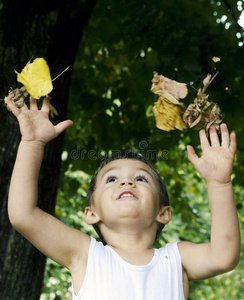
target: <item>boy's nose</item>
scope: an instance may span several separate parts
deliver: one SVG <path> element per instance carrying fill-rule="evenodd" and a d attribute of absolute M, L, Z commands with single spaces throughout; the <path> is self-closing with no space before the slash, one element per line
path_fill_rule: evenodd
<path fill-rule="evenodd" d="M 122 179 L 119 185 L 121 187 L 125 186 L 126 185 L 130 186 L 131 187 L 135 187 L 135 182 L 129 178 L 125 178 L 123 179 Z"/>

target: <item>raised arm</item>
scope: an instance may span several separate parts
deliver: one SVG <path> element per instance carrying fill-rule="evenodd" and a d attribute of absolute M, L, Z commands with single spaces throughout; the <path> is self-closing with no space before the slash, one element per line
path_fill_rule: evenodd
<path fill-rule="evenodd" d="M 78 256 L 87 251 L 89 244 L 90 238 L 86 235 L 64 224 L 57 219 L 41 210 L 36 206 L 37 200 L 37 185 L 39 172 L 43 156 L 44 147 L 47 142 L 53 139 L 68 127 L 72 125 L 72 121 L 67 120 L 55 126 L 49 121 L 49 103 L 48 99 L 44 99 L 41 110 L 38 110 L 35 98 L 30 98 L 30 109 L 25 105 L 19 109 L 12 103 L 10 99 L 6 98 L 5 101 L 18 120 L 22 136 L 11 180 L 9 193 L 8 208 L 9 218 L 14 228 L 30 241 L 37 248 L 46 255 L 71 270 L 73 261 Z"/>
<path fill-rule="evenodd" d="M 213 125 L 210 129 L 210 136 L 211 146 L 204 131 L 200 131 L 200 138 L 202 151 L 202 155 L 199 159 L 191 145 L 187 147 L 188 153 L 188 158 L 198 172 L 206 182 L 212 219 L 211 226 L 211 238 L 210 243 L 202 244 L 196 244 L 185 242 L 179 243 L 179 247 L 182 260 L 182 264 L 187 274 L 189 280 L 199 280 L 208 278 L 233 269 L 238 264 L 240 256 L 240 234 L 238 218 L 234 197 L 231 178 L 233 163 L 236 150 L 236 137 L 233 132 L 229 137 L 229 133 L 226 124 L 221 124 L 221 144 L 216 131 Z"/>

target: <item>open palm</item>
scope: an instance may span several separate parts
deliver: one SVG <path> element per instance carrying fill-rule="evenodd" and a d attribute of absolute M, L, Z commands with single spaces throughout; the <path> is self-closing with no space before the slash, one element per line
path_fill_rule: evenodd
<path fill-rule="evenodd" d="M 202 156 L 198 157 L 194 150 L 192 146 L 187 146 L 188 153 L 188 157 L 190 161 L 198 172 L 206 182 L 212 181 L 220 183 L 226 183 L 231 180 L 231 176 L 234 158 L 236 150 L 236 137 L 233 132 L 230 136 L 226 124 L 221 124 L 221 144 L 216 131 L 212 125 L 209 131 L 211 145 L 209 142 L 205 132 L 202 129 L 199 134 L 200 138 L 202 152 Z"/>
<path fill-rule="evenodd" d="M 68 120 L 61 122 L 55 126 L 51 122 L 49 119 L 49 100 L 45 98 L 43 102 L 42 108 L 39 110 L 37 106 L 36 100 L 30 96 L 30 110 L 25 104 L 23 107 L 19 108 L 16 107 L 9 98 L 5 98 L 6 103 L 18 120 L 23 141 L 31 141 L 40 142 L 44 144 L 53 139 L 57 136 L 68 127 L 72 125 L 72 121 Z"/>

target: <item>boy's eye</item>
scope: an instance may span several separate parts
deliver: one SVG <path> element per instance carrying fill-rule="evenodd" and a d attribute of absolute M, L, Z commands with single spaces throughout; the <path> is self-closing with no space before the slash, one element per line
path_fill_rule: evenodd
<path fill-rule="evenodd" d="M 139 177 L 138 175 L 135 179 L 135 181 L 148 182 L 148 180 L 145 176 L 141 175 Z"/>
<path fill-rule="evenodd" d="M 108 176 L 107 180 L 106 178 L 106 183 L 116 182 L 117 180 L 118 179 L 114 176 Z"/>
<path fill-rule="evenodd" d="M 148 183 L 148 179 L 143 175 L 139 175 L 133 180 L 139 182 L 144 182 Z M 107 183 L 117 182 L 117 180 L 118 180 L 116 176 L 112 175 L 111 175 L 107 177 L 106 182 Z"/>

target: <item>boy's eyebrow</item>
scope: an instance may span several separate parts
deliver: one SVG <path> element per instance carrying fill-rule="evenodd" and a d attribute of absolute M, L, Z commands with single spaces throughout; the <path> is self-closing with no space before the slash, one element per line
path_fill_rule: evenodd
<path fill-rule="evenodd" d="M 110 171 L 115 169 L 118 167 L 112 167 L 108 169 L 101 175 L 101 179 Z"/>
<path fill-rule="evenodd" d="M 141 168 L 137 168 L 137 170 L 140 170 L 146 172 L 148 174 L 153 178 L 153 172 L 150 171 L 152 170 L 148 170 L 142 167 Z M 112 167 L 108 169 L 101 175 L 101 180 L 108 172 L 118 168 L 119 167 Z"/>
<path fill-rule="evenodd" d="M 153 172 L 150 170 L 152 169 L 148 170 L 144 168 L 138 168 L 138 170 L 141 170 L 145 172 L 151 176 L 153 179 Z"/>

